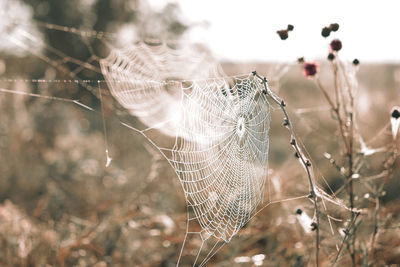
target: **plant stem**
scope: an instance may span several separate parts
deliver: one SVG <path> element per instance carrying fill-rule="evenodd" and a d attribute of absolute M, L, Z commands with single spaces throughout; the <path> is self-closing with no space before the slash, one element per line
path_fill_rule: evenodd
<path fill-rule="evenodd" d="M 387 170 L 387 172 L 384 178 L 383 183 L 381 183 L 377 191 L 376 195 L 374 216 L 373 219 L 373 233 L 371 238 L 371 242 L 370 246 L 371 250 L 371 254 L 372 258 L 374 258 L 375 250 L 375 244 L 376 238 L 379 228 L 378 221 L 379 223 L 379 213 L 381 209 L 380 203 L 380 199 L 383 195 L 383 193 L 384 187 L 392 175 L 394 170 L 394 166 L 398 155 L 397 140 L 397 138 L 393 140 L 391 151 L 392 152 L 389 158 L 385 161 L 384 165 Z"/>
<path fill-rule="evenodd" d="M 350 104 L 350 110 L 348 114 L 348 124 L 344 121 L 342 117 L 342 113 L 346 115 L 345 105 L 340 105 L 338 81 L 338 66 L 334 63 L 332 63 L 333 70 L 334 76 L 334 87 L 336 99 L 336 104 L 334 104 L 332 100 L 320 81 L 318 77 L 315 79 L 317 86 L 323 94 L 326 99 L 331 107 L 337 118 L 338 124 L 339 129 L 346 149 L 346 153 L 348 161 L 348 169 L 347 178 L 345 183 L 347 188 L 347 192 L 349 196 L 350 207 L 351 213 L 351 219 L 353 220 L 355 215 L 353 211 L 354 209 L 354 199 L 353 182 L 352 178 L 353 174 L 353 115 L 354 101 L 351 92 L 351 88 L 348 88 L 349 92 Z M 355 230 L 351 239 L 351 243 L 349 248 L 352 261 L 352 266 L 356 266 L 356 258 L 355 247 L 356 235 Z"/>
<path fill-rule="evenodd" d="M 288 114 L 284 100 L 280 98 L 272 92 L 268 86 L 266 78 L 258 75 L 256 71 L 253 71 L 253 75 L 260 79 L 262 81 L 264 88 L 264 93 L 268 94 L 272 98 L 275 103 L 279 105 L 284 115 L 285 119 L 285 124 L 290 132 L 291 138 L 290 144 L 291 144 L 296 152 L 299 159 L 304 168 L 305 168 L 308 179 L 310 192 L 310 196 L 309 197 L 313 199 L 315 213 L 316 227 L 316 249 L 315 254 L 316 262 L 316 266 L 319 267 L 319 257 L 320 237 L 319 210 L 317 200 L 318 202 L 318 198 L 315 189 L 314 181 L 312 176 L 311 163 L 305 156 L 301 151 L 298 145 L 292 123 Z"/>
<path fill-rule="evenodd" d="M 338 259 L 343 248 L 343 246 L 350 234 L 351 230 L 354 226 L 357 219 L 360 214 L 361 213 L 357 212 L 352 220 L 352 221 L 348 227 L 344 231 L 345 235 L 342 240 L 340 247 L 332 264 L 332 266 L 336 266 L 335 265 Z"/>

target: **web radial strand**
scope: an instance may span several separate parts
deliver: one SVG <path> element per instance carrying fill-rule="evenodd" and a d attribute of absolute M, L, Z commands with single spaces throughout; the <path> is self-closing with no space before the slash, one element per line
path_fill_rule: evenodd
<path fill-rule="evenodd" d="M 177 125 L 181 119 L 182 113 L 180 109 L 181 89 L 179 81 L 189 79 L 201 79 L 211 77 L 219 77 L 222 73 L 219 66 L 215 60 L 208 52 L 195 47 L 175 49 L 172 49 L 165 45 L 154 45 L 152 46 L 142 43 L 122 50 L 113 49 L 108 57 L 100 61 L 102 72 L 106 79 L 111 92 L 117 101 L 125 108 L 129 110 L 131 114 L 137 116 L 146 126 L 157 128 L 165 134 L 171 136 L 175 136 Z"/>
<path fill-rule="evenodd" d="M 201 81 L 195 81 L 188 87 L 183 89 L 182 103 L 183 119 L 178 128 L 177 136 L 185 136 L 181 138 L 177 138 L 172 153 L 171 163 L 180 179 L 188 204 L 202 228 L 208 234 L 222 239 L 227 242 L 247 223 L 256 210 L 258 204 L 262 202 L 267 170 L 270 118 L 269 104 L 265 96 L 261 92 L 261 83 L 249 77 L 244 79 L 233 79 L 234 86 L 229 87 L 228 82 L 223 79 L 217 79 Z"/>

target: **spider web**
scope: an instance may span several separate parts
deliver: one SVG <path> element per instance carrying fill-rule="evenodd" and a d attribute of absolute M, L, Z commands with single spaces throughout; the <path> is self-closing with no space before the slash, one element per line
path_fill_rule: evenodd
<path fill-rule="evenodd" d="M 104 75 L 109 85 L 112 94 L 120 104 L 142 120 L 150 129 L 156 127 L 162 132 L 174 137 L 176 141 L 172 150 L 168 150 L 172 156 L 166 156 L 178 175 L 189 207 L 194 211 L 194 217 L 189 219 L 197 219 L 202 228 L 202 235 L 206 238 L 212 235 L 227 242 L 246 224 L 263 198 L 267 165 L 269 140 L 268 135 L 270 119 L 268 102 L 265 95 L 260 94 L 262 86 L 258 80 L 251 77 L 227 79 L 219 78 L 181 82 L 182 79 L 193 79 L 218 75 L 218 65 L 206 55 L 199 55 L 197 51 L 173 50 L 165 46 L 151 46 L 141 44 L 124 50 L 113 50 L 107 58 L 100 61 Z"/>
<path fill-rule="evenodd" d="M 180 85 L 181 94 L 180 103 L 181 116 L 182 120 L 175 129 L 175 140 L 172 148 L 158 147 L 160 151 L 170 163 L 177 175 L 184 191 L 188 209 L 188 225 L 193 221 L 199 224 L 201 229 L 198 233 L 203 243 L 212 236 L 218 240 L 229 242 L 250 219 L 255 213 L 259 204 L 263 201 L 267 174 L 270 118 L 270 106 L 265 94 L 261 93 L 262 83 L 252 75 L 243 78 L 235 77 L 226 77 L 182 82 L 174 81 Z M 125 93 L 123 98 L 118 101 L 129 106 L 129 101 L 133 97 L 128 92 L 137 93 L 129 90 L 125 86 L 121 86 Z M 162 83 L 151 81 L 135 81 L 133 85 L 153 83 L 163 88 L 167 83 Z M 148 128 L 141 131 L 135 129 L 145 136 L 153 128 Z M 197 233 L 191 231 L 188 226 L 187 233 Z M 117 91 L 113 94 L 122 97 Z M 128 81 L 131 86 L 133 81 Z"/>
<path fill-rule="evenodd" d="M 176 49 L 169 48 L 165 43 L 150 45 L 143 43 L 138 44 L 124 49 L 113 49 L 107 58 L 100 60 L 101 69 L 112 94 L 124 108 L 126 108 L 133 115 L 138 117 L 144 123 L 150 127 L 154 127 L 159 126 L 160 131 L 170 136 L 175 136 L 175 130 L 180 122 L 182 111 L 179 103 L 181 90 L 179 90 L 180 84 L 176 80 L 194 79 L 212 77 L 217 77 L 223 74 L 220 67 L 208 52 L 194 46 L 190 47 L 186 46 Z"/>
<path fill-rule="evenodd" d="M 270 120 L 270 105 L 265 95 L 261 93 L 263 85 L 251 75 L 244 76 L 226 77 L 215 60 L 206 53 L 185 49 L 172 49 L 164 45 L 152 47 L 142 43 L 126 49 L 113 49 L 108 57 L 100 61 L 100 66 L 106 80 L 79 80 L 77 76 L 82 70 L 87 69 L 98 72 L 95 62 L 99 58 L 94 54 L 85 62 L 74 59 L 47 45 L 45 47 L 59 57 L 60 61 L 53 61 L 36 50 L 23 45 L 21 47 L 38 56 L 57 69 L 61 68 L 67 63 L 74 63 L 78 67 L 69 73 L 70 77 L 93 92 L 90 83 L 97 84 L 100 100 L 102 90 L 99 85 L 106 81 L 112 94 L 119 103 L 142 121 L 148 127 L 141 130 L 126 123 L 122 124 L 141 134 L 162 153 L 176 172 L 185 195 L 188 207 L 188 224 L 185 243 L 189 234 L 200 235 L 201 244 L 194 261 L 195 265 L 205 242 L 213 237 L 228 243 L 251 218 L 260 211 L 259 205 L 264 199 L 264 192 L 268 192 L 268 202 L 261 209 L 275 203 L 282 203 L 286 200 L 307 199 L 307 195 L 290 198 L 273 199 L 270 195 L 270 188 L 264 189 L 267 175 Z M 54 29 L 86 37 L 102 38 L 111 34 L 85 33 L 72 28 L 46 24 L 38 24 L 49 29 Z M 160 131 L 173 139 L 171 145 L 166 147 L 159 145 L 156 138 L 151 137 L 152 130 Z M 31 96 L 71 102 L 93 111 L 91 107 L 85 106 L 81 101 L 19 92 Z M 320 199 L 327 199 L 341 207 L 345 206 L 318 190 Z M 217 242 L 200 264 L 205 264 L 217 250 Z M 61 81 L 41 80 L 32 82 L 52 83 Z M 184 254 L 185 242 L 179 257 Z M 192 231 L 192 225 L 200 224 L 200 230 L 196 225 Z M 24 34 L 30 39 L 34 39 L 32 35 Z"/>

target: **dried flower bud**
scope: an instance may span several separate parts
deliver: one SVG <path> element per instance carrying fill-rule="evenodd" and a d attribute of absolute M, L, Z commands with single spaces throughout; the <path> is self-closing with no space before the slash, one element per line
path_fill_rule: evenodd
<path fill-rule="evenodd" d="M 321 32 L 321 35 L 326 38 L 327 37 L 330 35 L 331 31 L 331 29 L 327 27 L 324 27 Z"/>
<path fill-rule="evenodd" d="M 332 23 L 332 25 L 331 23 L 329 27 L 330 29 L 331 30 L 335 32 L 339 29 L 339 24 L 337 23 Z"/>
<path fill-rule="evenodd" d="M 357 66 L 358 64 L 359 66 L 359 62 L 360 63 L 358 59 L 354 59 L 352 63 Z"/>
<path fill-rule="evenodd" d="M 288 23 L 287 30 L 289 31 L 293 31 L 294 27 L 293 25 L 289 24 Z"/>
<path fill-rule="evenodd" d="M 391 115 L 392 117 L 392 118 L 396 119 L 400 118 L 400 113 L 399 109 L 394 108 Z"/>
<path fill-rule="evenodd" d="M 278 30 L 277 33 L 279 36 L 281 40 L 286 40 L 288 37 L 288 30 Z"/>
<path fill-rule="evenodd" d="M 318 226 L 316 222 L 312 222 L 310 226 L 311 226 L 311 230 L 314 231 L 318 228 Z"/>
<path fill-rule="evenodd" d="M 342 42 L 338 39 L 335 39 L 331 41 L 330 46 L 331 50 L 333 51 L 337 51 L 341 50 L 342 46 Z"/>
<path fill-rule="evenodd" d="M 390 122 L 391 120 L 392 135 L 394 140 L 396 140 L 399 132 L 400 126 L 400 107 L 396 106 L 394 108 L 393 106 L 391 113 L 391 117 Z"/>
<path fill-rule="evenodd" d="M 299 57 L 297 60 L 297 62 L 301 64 L 304 63 L 304 57 Z"/>
<path fill-rule="evenodd" d="M 299 209 L 296 210 L 296 214 L 301 215 L 303 211 L 299 208 Z"/>
<path fill-rule="evenodd" d="M 315 75 L 318 71 L 318 64 L 314 62 L 303 63 L 303 72 L 306 77 L 309 78 Z"/>
<path fill-rule="evenodd" d="M 333 53 L 329 53 L 327 59 L 331 61 L 335 59 L 335 55 Z"/>

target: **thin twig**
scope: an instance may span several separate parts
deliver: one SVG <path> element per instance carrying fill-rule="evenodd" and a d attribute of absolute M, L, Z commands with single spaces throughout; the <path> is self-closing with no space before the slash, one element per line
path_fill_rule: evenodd
<path fill-rule="evenodd" d="M 308 179 L 310 189 L 310 193 L 309 197 L 313 200 L 315 213 L 316 225 L 316 255 L 315 253 L 316 261 L 316 266 L 319 267 L 319 250 L 320 242 L 319 217 L 318 198 L 315 189 L 314 181 L 312 177 L 311 163 L 305 156 L 301 151 L 298 145 L 293 127 L 287 111 L 285 102 L 273 93 L 268 86 L 266 78 L 258 75 L 256 71 L 253 71 L 253 75 L 260 79 L 263 83 L 264 89 L 263 93 L 268 94 L 273 100 L 273 101 L 279 105 L 285 117 L 284 125 L 286 126 L 290 133 L 291 139 L 290 143 L 293 147 L 301 163 L 304 167 L 306 171 Z"/>
<path fill-rule="evenodd" d="M 341 135 L 346 147 L 347 151 L 351 150 L 349 148 L 349 147 L 344 129 L 344 125 L 343 120 L 339 111 L 336 107 L 334 103 L 327 92 L 326 91 L 318 77 L 317 76 L 315 80 L 318 88 L 321 91 L 331 107 L 337 118 Z"/>
<path fill-rule="evenodd" d="M 347 227 L 344 231 L 345 236 L 343 238 L 340 247 L 334 260 L 332 264 L 333 267 L 336 263 L 338 259 L 343 248 L 343 246 L 347 239 L 350 235 L 350 232 L 351 230 L 354 226 L 357 219 L 360 214 L 361 213 L 357 212 L 352 220 L 351 224 Z"/>
<path fill-rule="evenodd" d="M 375 244 L 376 238 L 379 228 L 378 222 L 379 220 L 379 213 L 381 209 L 380 200 L 381 196 L 382 198 L 384 188 L 388 181 L 392 175 L 394 170 L 394 166 L 398 155 L 397 140 L 397 138 L 393 140 L 392 147 L 392 152 L 389 158 L 385 161 L 384 165 L 387 171 L 383 181 L 378 189 L 376 195 L 375 208 L 373 220 L 373 233 L 371 238 L 371 242 L 370 246 L 371 250 L 371 254 L 372 258 L 374 258 L 375 250 Z"/>
<path fill-rule="evenodd" d="M 338 67 L 336 64 L 332 63 L 334 75 L 334 87 L 336 98 L 336 106 L 322 85 L 322 84 L 317 76 L 316 80 L 317 86 L 322 92 L 325 97 L 336 115 L 340 132 L 346 149 L 346 153 L 348 161 L 348 170 L 346 182 L 347 190 L 349 197 L 350 207 L 353 212 L 354 208 L 354 201 L 353 182 L 352 178 L 353 174 L 353 116 L 354 101 L 352 98 L 352 94 L 349 94 L 350 100 L 350 108 L 349 117 L 348 121 L 349 123 L 348 127 L 342 117 L 341 106 L 343 110 L 343 114 L 347 114 L 345 109 L 345 105 L 340 106 L 339 96 L 338 77 Z M 355 259 L 356 258 L 355 251 L 355 245 L 356 237 L 355 232 L 352 237 L 350 249 L 350 253 L 352 260 L 352 266 L 356 266 Z M 354 214 L 355 213 L 351 212 L 351 218 L 354 219 Z"/>

